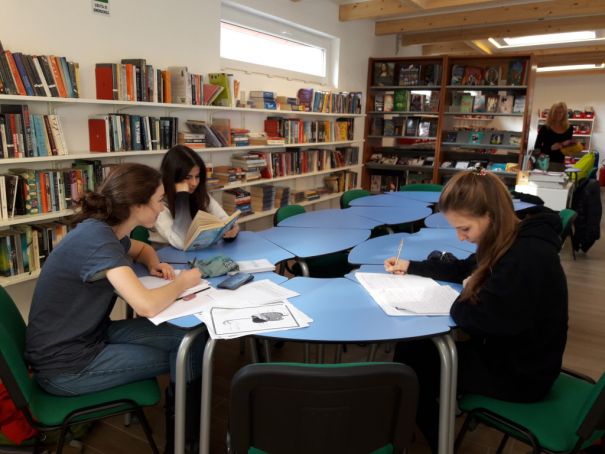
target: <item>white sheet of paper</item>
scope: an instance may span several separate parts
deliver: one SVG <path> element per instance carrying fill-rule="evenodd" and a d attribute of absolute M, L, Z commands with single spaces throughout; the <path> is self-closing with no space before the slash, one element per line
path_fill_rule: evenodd
<path fill-rule="evenodd" d="M 206 294 L 211 290 L 207 290 L 202 293 L 195 294 L 191 299 L 183 300 L 185 299 L 179 299 L 163 311 L 155 316 L 148 319 L 156 325 L 177 318 L 198 313 L 207 310 L 212 307 L 214 300 Z"/>
<path fill-rule="evenodd" d="M 214 307 L 208 311 L 195 315 L 206 324 L 209 333 L 212 338 L 225 339 L 234 338 L 264 332 L 306 327 L 312 320 L 287 301 L 283 301 L 275 303 L 239 308 Z"/>
<path fill-rule="evenodd" d="M 362 285 L 387 314 L 395 316 L 430 315 L 448 315 L 451 305 L 458 296 L 458 292 L 448 286 L 441 286 L 432 279 L 413 275 L 396 275 L 380 273 L 356 273 L 356 277 Z"/>
<path fill-rule="evenodd" d="M 152 289 L 159 288 L 170 283 L 171 281 L 159 277 L 153 276 L 145 276 L 139 278 L 142 285 L 148 289 Z M 182 298 L 188 295 L 193 294 L 210 287 L 208 282 L 202 279 L 199 284 L 186 290 L 180 294 L 178 298 Z M 175 275 L 179 274 L 181 270 L 175 270 Z"/>
<path fill-rule="evenodd" d="M 236 290 L 216 289 L 211 289 L 206 292 L 214 301 L 215 304 L 223 307 L 245 307 L 282 301 L 300 294 L 279 285 L 268 279 L 264 279 L 257 281 L 253 281 L 240 287 Z"/>
<path fill-rule="evenodd" d="M 239 272 L 254 273 L 272 271 L 276 270 L 274 265 L 266 259 L 261 259 L 241 261 L 236 261 L 239 267 Z"/>

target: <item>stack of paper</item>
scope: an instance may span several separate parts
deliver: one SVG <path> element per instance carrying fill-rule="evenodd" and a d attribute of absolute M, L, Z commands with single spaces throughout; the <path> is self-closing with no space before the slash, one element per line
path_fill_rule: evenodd
<path fill-rule="evenodd" d="M 432 279 L 411 275 L 396 275 L 380 273 L 356 273 L 356 277 L 366 290 L 388 315 L 399 316 L 426 315 L 448 315 L 452 304 L 460 294 L 450 287 L 440 285 Z"/>
<path fill-rule="evenodd" d="M 251 273 L 255 273 L 273 271 L 275 270 L 275 265 L 274 265 L 266 259 L 255 259 L 257 260 L 236 261 L 240 272 Z"/>

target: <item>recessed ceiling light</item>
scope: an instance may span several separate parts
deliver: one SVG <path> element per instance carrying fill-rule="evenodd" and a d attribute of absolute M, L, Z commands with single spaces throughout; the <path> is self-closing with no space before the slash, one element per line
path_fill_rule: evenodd
<path fill-rule="evenodd" d="M 536 72 L 548 72 L 563 71 L 578 70 L 601 69 L 605 69 L 605 63 L 603 63 L 598 65 L 594 64 L 582 64 L 572 65 L 552 66 L 538 67 Z"/>
<path fill-rule="evenodd" d="M 489 42 L 498 48 L 522 47 L 527 46 L 533 46 L 577 42 L 583 41 L 600 40 L 595 30 L 588 30 L 586 31 L 582 31 L 534 35 L 530 35 L 517 37 L 507 37 L 499 39 L 489 38 Z"/>

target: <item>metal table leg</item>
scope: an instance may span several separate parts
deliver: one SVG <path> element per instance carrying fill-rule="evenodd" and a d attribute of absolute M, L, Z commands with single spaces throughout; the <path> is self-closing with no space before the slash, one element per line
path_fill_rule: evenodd
<path fill-rule="evenodd" d="M 216 343 L 214 339 L 209 338 L 205 347 L 203 359 L 202 381 L 201 404 L 200 446 L 200 454 L 209 454 L 210 436 L 211 408 L 212 372 L 213 366 L 213 353 Z"/>
<path fill-rule="evenodd" d="M 438 350 L 441 364 L 440 377 L 439 420 L 439 447 L 438 452 L 441 454 L 453 454 L 454 429 L 455 409 L 457 370 L 457 356 L 454 342 L 449 334 L 440 336 L 431 338 Z"/>
<path fill-rule="evenodd" d="M 175 382 L 175 429 L 174 450 L 175 454 L 183 454 L 185 445 L 185 430 L 186 380 L 187 356 L 193 342 L 205 329 L 204 324 L 190 330 L 186 333 L 181 342 L 178 349 L 176 361 Z"/>

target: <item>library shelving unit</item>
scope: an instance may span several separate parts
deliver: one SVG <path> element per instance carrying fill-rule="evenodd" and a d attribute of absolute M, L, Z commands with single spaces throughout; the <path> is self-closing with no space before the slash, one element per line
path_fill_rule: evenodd
<path fill-rule="evenodd" d="M 591 151 L 592 140 L 592 136 L 595 126 L 596 117 L 595 112 L 591 110 L 577 109 L 570 108 L 568 121 L 573 128 L 573 135 L 572 137 L 574 141 L 582 144 L 584 148 L 584 153 Z M 538 129 L 545 124 L 548 112 L 548 108 L 538 110 Z M 580 158 L 576 157 L 567 157 L 566 159 L 570 164 L 575 162 Z"/>
<path fill-rule="evenodd" d="M 433 164 L 439 133 L 439 113 L 443 100 L 443 77 L 444 59 L 440 57 L 416 58 L 370 58 L 368 68 L 368 85 L 366 103 L 366 123 L 363 161 L 365 163 L 362 186 L 376 192 L 392 189 L 408 182 L 432 181 L 434 177 L 434 168 Z"/>
<path fill-rule="evenodd" d="M 503 176 L 508 184 L 512 184 L 527 146 L 530 119 L 532 92 L 535 70 L 531 57 L 526 55 L 509 55 L 505 56 L 389 58 L 369 58 L 366 112 L 366 140 L 364 146 L 364 171 L 363 186 L 374 191 L 389 190 L 408 183 L 423 182 L 445 182 L 454 173 L 478 164 Z"/>
<path fill-rule="evenodd" d="M 188 119 L 203 120 L 210 124 L 214 118 L 230 118 L 232 127 L 247 128 L 253 131 L 263 131 L 263 123 L 267 116 L 329 121 L 333 123 L 338 118 L 351 118 L 355 124 L 364 114 L 287 111 L 244 108 L 231 108 L 215 106 L 91 99 L 9 95 L 0 95 L 0 104 L 27 105 L 30 113 L 45 114 L 57 114 L 60 118 L 68 151 L 66 155 L 0 159 L 0 174 L 6 174 L 14 168 L 57 170 L 69 167 L 76 159 L 100 160 L 105 164 L 115 164 L 123 162 L 142 162 L 158 168 L 161 157 L 167 150 L 148 150 L 105 152 L 91 152 L 88 139 L 88 118 L 109 113 L 125 113 L 156 116 L 173 116 L 184 122 Z M 361 147 L 361 125 L 354 125 L 355 136 L 350 140 L 279 145 L 264 145 L 203 148 L 195 151 L 201 154 L 204 160 L 215 165 L 228 165 L 230 156 L 235 152 L 262 151 L 280 152 L 295 149 L 334 149 L 338 147 Z M 220 192 L 226 189 L 262 184 L 285 183 L 298 189 L 311 189 L 323 184 L 323 178 L 331 173 L 345 170 L 360 175 L 361 165 L 358 152 L 357 161 L 343 166 L 328 168 L 313 172 L 252 181 L 243 181 L 212 191 L 220 203 Z M 44 213 L 16 216 L 0 220 L 0 231 L 10 230 L 22 225 L 57 221 L 73 214 L 72 208 Z M 39 270 L 0 278 L 0 285 L 9 286 L 37 278 Z M 302 205 L 310 205 L 339 198 L 342 193 L 328 193 L 317 199 L 303 201 Z M 240 218 L 242 223 L 273 215 L 276 210 L 268 210 Z M 361 178 L 357 177 L 357 187 Z"/>

